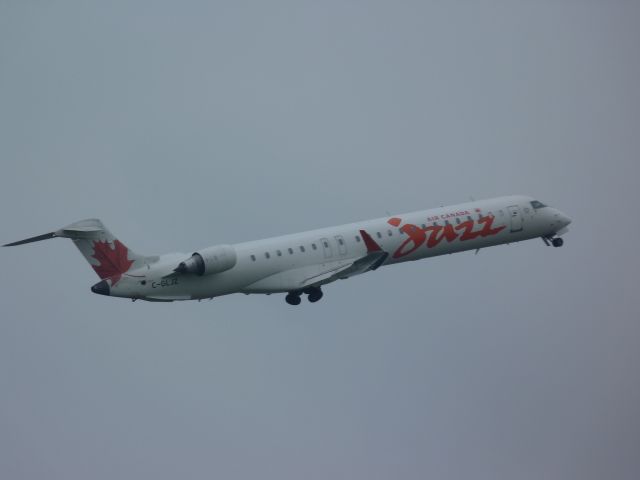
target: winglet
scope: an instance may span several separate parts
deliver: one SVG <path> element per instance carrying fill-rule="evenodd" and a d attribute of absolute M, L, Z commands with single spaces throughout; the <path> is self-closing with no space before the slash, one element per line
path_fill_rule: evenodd
<path fill-rule="evenodd" d="M 360 230 L 360 233 L 367 248 L 367 253 L 379 252 L 383 251 L 382 249 L 365 230 Z"/>

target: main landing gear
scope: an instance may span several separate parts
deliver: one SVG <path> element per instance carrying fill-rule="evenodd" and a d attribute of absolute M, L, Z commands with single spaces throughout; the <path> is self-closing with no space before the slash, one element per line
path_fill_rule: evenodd
<path fill-rule="evenodd" d="M 301 302 L 301 294 L 307 294 L 309 302 L 314 303 L 318 301 L 323 297 L 323 293 L 320 287 L 309 287 L 301 291 L 294 291 L 290 292 L 286 295 L 285 300 L 288 304 L 293 305 L 299 305 Z"/>
<path fill-rule="evenodd" d="M 554 247 L 561 247 L 565 244 L 564 243 L 563 239 L 559 237 L 551 238 L 553 237 L 542 237 L 542 238 L 544 242 L 547 246 L 551 245 Z"/>
<path fill-rule="evenodd" d="M 299 294 L 295 292 L 289 292 L 285 298 L 285 301 L 290 305 L 298 305 L 301 303 L 301 299 Z"/>

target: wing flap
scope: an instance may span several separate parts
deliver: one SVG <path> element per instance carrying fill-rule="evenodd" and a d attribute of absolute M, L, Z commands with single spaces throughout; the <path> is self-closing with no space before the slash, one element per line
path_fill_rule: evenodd
<path fill-rule="evenodd" d="M 388 256 L 388 252 L 381 251 L 370 253 L 358 259 L 351 264 L 327 275 L 323 283 L 329 283 L 338 279 L 342 280 L 371 271 L 375 270 L 385 262 Z"/>

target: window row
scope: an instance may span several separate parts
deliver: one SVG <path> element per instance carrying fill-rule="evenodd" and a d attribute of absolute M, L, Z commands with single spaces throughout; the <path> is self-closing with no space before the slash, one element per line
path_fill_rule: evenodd
<path fill-rule="evenodd" d="M 307 251 L 304 245 L 300 245 L 298 248 L 301 253 L 305 253 Z M 275 255 L 279 257 L 283 256 L 283 252 L 279 249 L 275 251 Z M 294 255 L 294 249 L 290 247 L 286 249 L 289 255 Z M 264 252 L 265 259 L 270 259 L 272 255 L 270 252 Z M 256 254 L 251 254 L 250 257 L 253 262 L 257 260 Z M 317 250 L 317 244 L 312 242 L 311 246 L 312 250 Z"/>
<path fill-rule="evenodd" d="M 341 247 L 345 245 L 343 238 L 338 236 L 336 239 L 338 243 Z M 323 247 L 326 249 L 330 248 L 329 240 L 322 240 Z M 389 229 L 385 232 L 388 237 L 393 237 L 393 229 Z M 379 239 L 383 239 L 383 232 L 377 231 L 375 236 Z M 297 247 L 302 254 L 306 252 L 305 246 L 301 245 Z M 276 256 L 280 257 L 284 254 L 280 249 L 275 251 Z M 271 259 L 271 253 L 269 252 L 264 252 L 265 259 Z M 357 234 L 354 238 L 357 243 L 359 243 L 363 240 Z M 294 255 L 294 249 L 290 247 L 287 251 L 289 255 Z M 456 216 L 455 221 L 458 225 L 462 223 L 461 218 Z M 317 244 L 312 242 L 311 246 L 312 250 L 317 250 Z M 250 257 L 252 261 L 256 261 L 257 259 L 256 255 L 252 254 Z M 449 225 L 452 223 L 448 220 L 444 220 L 444 225 Z M 438 222 L 433 222 L 432 226 L 436 227 L 441 224 Z M 500 217 L 504 216 L 504 210 L 499 210 Z M 473 221 L 472 216 L 466 216 L 466 220 Z M 483 213 L 478 213 L 478 220 L 483 217 Z M 422 229 L 426 229 L 427 225 L 424 223 L 421 224 Z M 403 235 L 405 233 L 401 230 L 397 230 L 399 235 Z M 493 217 L 493 213 L 488 211 L 488 216 Z"/>

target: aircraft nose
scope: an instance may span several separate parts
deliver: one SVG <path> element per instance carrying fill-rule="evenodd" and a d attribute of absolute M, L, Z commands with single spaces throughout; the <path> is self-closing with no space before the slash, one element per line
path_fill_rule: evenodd
<path fill-rule="evenodd" d="M 566 215 L 561 212 L 559 212 L 559 219 L 564 228 L 565 227 L 572 223 L 572 219 Z"/>
<path fill-rule="evenodd" d="M 560 211 L 556 209 L 550 209 L 550 213 L 552 214 L 552 221 L 557 228 L 564 228 L 568 226 L 572 221 L 569 217 Z"/>
<path fill-rule="evenodd" d="M 94 293 L 102 295 L 110 295 L 110 287 L 107 281 L 105 280 L 101 280 L 101 281 L 97 283 L 91 287 L 91 291 Z"/>

